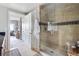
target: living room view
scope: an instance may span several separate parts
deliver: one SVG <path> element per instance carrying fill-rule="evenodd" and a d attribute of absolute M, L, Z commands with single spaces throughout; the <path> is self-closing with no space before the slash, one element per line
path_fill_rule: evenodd
<path fill-rule="evenodd" d="M 0 38 L 1 36 L 0 41 L 1 39 L 0 44 L 0 56 L 79 56 L 79 35 L 78 37 L 79 33 L 79 3 L 3 3 L 1 4 L 0 2 Z"/>

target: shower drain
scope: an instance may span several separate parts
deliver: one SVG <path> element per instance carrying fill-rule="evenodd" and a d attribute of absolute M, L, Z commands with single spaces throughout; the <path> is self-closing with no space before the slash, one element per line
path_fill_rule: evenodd
<path fill-rule="evenodd" d="M 53 53 L 53 51 L 49 51 L 52 53 Z"/>

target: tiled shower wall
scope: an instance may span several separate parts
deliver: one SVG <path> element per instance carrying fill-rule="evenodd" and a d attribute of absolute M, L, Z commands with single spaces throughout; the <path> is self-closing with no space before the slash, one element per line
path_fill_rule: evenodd
<path fill-rule="evenodd" d="M 40 43 L 41 43 L 40 46 L 42 50 L 44 50 L 49 51 L 45 49 L 50 48 L 52 50 L 58 51 L 59 52 L 63 54 L 64 55 L 66 55 L 66 44 L 68 41 L 71 45 L 78 40 L 79 40 L 79 25 L 78 24 L 76 25 L 63 25 L 57 26 L 57 31 L 53 31 L 51 32 L 47 31 L 47 25 L 39 25 L 41 26 L 40 29 L 40 40 L 41 38 Z M 40 22 L 47 23 L 50 21 L 51 22 L 64 22 L 62 21 L 67 22 L 65 21 L 79 20 L 79 4 L 72 4 L 66 3 L 68 4 L 64 3 L 62 4 L 60 3 L 51 3 L 53 4 L 48 4 L 41 6 L 40 11 Z"/>

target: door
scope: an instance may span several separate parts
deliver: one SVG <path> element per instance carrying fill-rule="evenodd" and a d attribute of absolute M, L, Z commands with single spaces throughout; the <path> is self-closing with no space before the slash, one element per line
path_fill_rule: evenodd
<path fill-rule="evenodd" d="M 30 35 L 31 31 L 31 13 L 27 14 L 29 15 L 24 16 L 24 18 L 22 20 L 22 41 L 23 39 L 25 43 L 26 41 L 26 43 L 30 49 L 31 47 L 31 33 Z"/>

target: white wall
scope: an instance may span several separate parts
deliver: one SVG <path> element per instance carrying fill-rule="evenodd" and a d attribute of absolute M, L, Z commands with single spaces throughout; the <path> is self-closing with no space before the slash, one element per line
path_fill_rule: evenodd
<path fill-rule="evenodd" d="M 9 43 L 8 34 L 8 9 L 4 7 L 0 6 L 0 32 L 5 32 L 6 33 L 5 37 L 6 41 L 5 39 L 5 44 L 6 46 L 5 45 L 6 51 L 9 50 L 9 45 L 8 41 Z"/>
<path fill-rule="evenodd" d="M 7 22 L 8 19 L 8 12 L 7 8 L 5 8 L 1 6 L 0 7 L 0 32 L 6 32 L 7 31 L 7 27 L 8 23 L 7 25 L 8 21 Z"/>
<path fill-rule="evenodd" d="M 26 15 L 13 11 L 9 11 L 9 20 L 20 20 L 20 18 L 25 16 Z"/>

